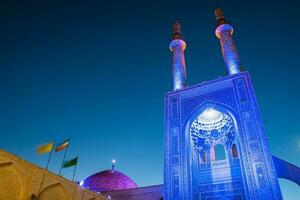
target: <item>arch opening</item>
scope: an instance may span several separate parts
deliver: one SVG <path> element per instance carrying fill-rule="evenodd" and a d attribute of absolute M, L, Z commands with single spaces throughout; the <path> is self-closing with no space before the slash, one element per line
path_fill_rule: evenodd
<path fill-rule="evenodd" d="M 43 200 L 58 200 L 56 199 L 62 200 L 66 200 L 68 199 L 66 193 L 60 183 L 58 183 L 49 186 L 42 190 L 40 194 L 38 199 Z"/>
<path fill-rule="evenodd" d="M 23 188 L 22 183 L 16 170 L 12 165 L 0 165 L 0 187 L 1 195 L 0 199 L 11 200 L 18 200 L 22 198 L 23 194 Z"/>
<path fill-rule="evenodd" d="M 195 152 L 197 152 L 199 159 L 201 163 L 206 162 L 212 161 L 216 161 L 228 159 L 227 153 L 232 157 L 232 152 L 226 152 L 233 147 L 235 156 L 238 155 L 236 145 L 234 144 L 235 136 L 234 129 L 235 127 L 233 119 L 229 115 L 225 113 L 210 107 L 208 107 L 193 120 L 190 127 L 189 131 L 191 136 L 191 143 L 193 147 Z"/>
<path fill-rule="evenodd" d="M 227 159 L 226 152 L 224 146 L 221 144 L 217 144 L 213 146 L 211 155 L 212 157 L 212 161 L 218 161 Z"/>

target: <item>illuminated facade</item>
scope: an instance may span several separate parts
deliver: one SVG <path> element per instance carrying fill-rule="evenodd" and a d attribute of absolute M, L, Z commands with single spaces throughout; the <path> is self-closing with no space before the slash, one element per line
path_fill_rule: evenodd
<path fill-rule="evenodd" d="M 173 89 L 176 90 L 184 88 L 186 85 L 186 71 L 185 62 L 184 51 L 186 47 L 186 44 L 181 34 L 181 30 L 180 23 L 176 22 L 173 27 L 173 38 L 171 42 L 169 47 L 172 52 L 173 56 L 172 55 L 173 73 Z"/>
<path fill-rule="evenodd" d="M 262 119 L 248 72 L 240 72 L 240 61 L 232 38 L 233 28 L 226 21 L 221 10 L 217 9 L 215 14 L 217 19 L 216 35 L 220 40 L 222 52 L 228 76 L 200 84 L 184 88 L 167 93 L 165 101 L 165 160 L 164 183 L 164 199 L 169 200 L 213 200 L 220 199 L 224 200 L 261 199 L 282 199 L 278 181 L 272 158 L 264 131 Z M 173 58 L 173 70 L 176 69 L 175 63 Z"/>
<path fill-rule="evenodd" d="M 217 21 L 217 25 L 215 30 L 215 34 L 216 36 L 220 41 L 221 48 L 224 62 L 226 68 L 229 75 L 235 74 L 240 72 L 240 70 L 241 66 L 239 57 L 233 40 L 232 37 L 234 30 L 233 28 L 226 20 L 221 9 L 216 9 L 215 12 L 216 19 Z"/>
<path fill-rule="evenodd" d="M 19 158 L 0 149 L 0 200 L 21 200 L 26 199 L 37 200 L 106 200 L 110 199 L 117 200 L 245 200 L 280 200 L 282 197 L 278 182 L 278 178 L 288 179 L 300 185 L 300 168 L 271 155 L 264 132 L 263 123 L 251 81 L 248 72 L 242 72 L 239 57 L 232 38 L 233 28 L 225 19 L 221 10 L 217 9 L 215 13 L 217 20 L 216 35 L 220 42 L 223 57 L 228 76 L 192 86 L 186 86 L 186 73 L 184 53 L 186 44 L 182 36 L 180 24 L 176 22 L 173 28 L 173 37 L 169 47 L 172 53 L 173 75 L 173 90 L 165 95 L 165 155 L 164 184 L 144 187 L 138 187 L 132 179 L 124 174 L 114 169 L 114 160 L 112 169 L 99 172 L 88 177 L 77 184 Z"/>

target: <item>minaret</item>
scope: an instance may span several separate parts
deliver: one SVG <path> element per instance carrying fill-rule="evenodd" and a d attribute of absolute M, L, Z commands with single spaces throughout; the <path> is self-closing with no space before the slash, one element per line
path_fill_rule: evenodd
<path fill-rule="evenodd" d="M 225 19 L 220 8 L 215 11 L 217 20 L 216 35 L 220 40 L 225 64 L 230 75 L 207 82 L 203 84 L 198 84 L 182 89 L 186 78 L 185 74 L 184 53 L 185 43 L 182 38 L 179 24 L 175 23 L 173 30 L 173 40 L 170 45 L 173 55 L 173 64 L 174 86 L 175 91 L 167 93 L 165 97 L 164 160 L 164 200 L 197 200 L 218 199 L 269 200 L 282 200 L 279 184 L 263 126 L 263 121 L 261 116 L 253 87 L 248 72 L 241 72 L 239 58 L 232 38 L 233 28 Z"/>
<path fill-rule="evenodd" d="M 220 39 L 220 42 L 224 61 L 227 71 L 229 75 L 235 74 L 240 72 L 240 70 L 241 66 L 239 57 L 232 37 L 234 30 L 232 26 L 226 21 L 222 11 L 219 7 L 215 11 L 216 21 L 217 19 L 217 25 L 215 31 L 216 36 Z"/>
<path fill-rule="evenodd" d="M 186 73 L 185 62 L 184 51 L 186 47 L 186 43 L 183 39 L 181 32 L 181 27 L 180 22 L 176 21 L 173 26 L 173 33 L 172 40 L 169 46 L 172 52 L 173 80 L 173 90 L 178 90 L 184 88 L 186 85 Z"/>

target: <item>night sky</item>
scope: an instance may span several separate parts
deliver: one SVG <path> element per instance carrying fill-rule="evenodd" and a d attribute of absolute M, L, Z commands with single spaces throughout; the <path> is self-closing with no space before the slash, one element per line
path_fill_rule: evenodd
<path fill-rule="evenodd" d="M 182 31 L 187 43 L 186 58 L 188 84 L 190 85 L 224 76 L 225 70 L 218 41 L 214 34 L 215 23 L 214 10 L 215 6 L 221 6 L 227 19 L 232 23 L 235 30 L 234 39 L 244 68 L 249 71 L 253 82 L 263 118 L 272 153 L 300 167 L 300 129 L 299 125 L 300 113 L 300 63 L 299 59 L 300 45 L 299 35 L 300 29 L 298 6 L 296 2 L 286 1 L 227 1 L 218 2 L 214 1 L 111 1 L 107 0 L 81 1 L 55 1 L 23 1 L 6 3 L 0 2 L 0 131 L 1 135 L 0 148 L 15 154 L 39 166 L 46 166 L 47 155 L 38 156 L 35 152 L 36 146 L 52 140 L 59 142 L 71 137 L 68 159 L 79 154 L 77 180 L 81 180 L 94 173 L 111 167 L 110 159 L 117 159 L 116 169 L 125 173 L 142 186 L 162 183 L 163 165 L 163 128 L 164 94 L 172 89 L 171 54 L 168 47 L 171 37 L 171 27 L 174 20 L 179 19 L 182 25 Z M 285 199 L 295 200 L 300 194 L 300 188 L 293 183 L 283 180 L 281 184 Z M 49 170 L 57 173 L 63 156 L 61 152 L 53 155 Z M 63 170 L 64 177 L 71 178 L 73 168 Z"/>

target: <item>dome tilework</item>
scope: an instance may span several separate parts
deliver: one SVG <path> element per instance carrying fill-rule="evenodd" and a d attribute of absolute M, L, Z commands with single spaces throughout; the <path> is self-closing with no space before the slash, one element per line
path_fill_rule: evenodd
<path fill-rule="evenodd" d="M 97 192 L 109 191 L 116 190 L 120 190 L 137 188 L 137 186 L 135 182 L 130 178 L 124 174 L 118 171 L 114 170 L 107 170 L 96 173 L 90 176 L 86 179 L 85 180 L 83 184 L 83 187 L 94 191 Z"/>

